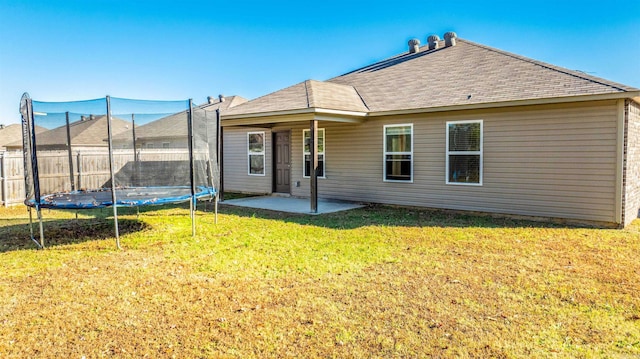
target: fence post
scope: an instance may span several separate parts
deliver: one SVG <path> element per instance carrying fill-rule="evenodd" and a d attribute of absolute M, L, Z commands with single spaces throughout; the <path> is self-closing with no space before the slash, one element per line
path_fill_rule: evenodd
<path fill-rule="evenodd" d="M 83 189 L 82 188 L 82 160 L 81 153 L 79 150 L 77 153 L 77 167 L 76 165 L 78 175 L 77 188 L 79 190 Z"/>
<path fill-rule="evenodd" d="M 4 207 L 8 207 L 8 193 L 7 195 L 8 187 L 7 182 L 6 155 L 6 151 L 0 151 L 0 179 L 2 182 L 2 188 L 1 186 L 2 195 L 1 197 Z"/>

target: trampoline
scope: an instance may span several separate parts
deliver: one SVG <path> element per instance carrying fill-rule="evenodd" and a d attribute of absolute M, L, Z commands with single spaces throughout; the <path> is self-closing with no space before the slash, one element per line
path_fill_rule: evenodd
<path fill-rule="evenodd" d="M 185 186 L 180 187 L 154 187 L 116 188 L 116 205 L 123 207 L 132 207 L 152 205 L 158 205 L 185 202 L 192 198 L 191 189 Z M 32 207 L 37 207 L 51 209 L 71 209 L 76 210 L 108 207 L 113 205 L 112 193 L 110 189 L 102 189 L 98 190 L 93 190 L 77 191 L 58 193 L 42 196 L 38 205 L 33 198 L 25 203 Z M 214 189 L 200 186 L 193 195 L 198 199 L 207 198 L 213 198 L 215 191 Z"/>
<path fill-rule="evenodd" d="M 138 100 L 109 97 L 91 100 L 61 102 L 33 101 L 26 92 L 19 103 L 22 120 L 25 181 L 25 203 L 30 209 L 30 237 L 40 248 L 44 248 L 44 234 L 42 209 L 80 210 L 113 207 L 114 229 L 117 248 L 120 248 L 117 207 L 134 207 L 189 202 L 193 236 L 196 232 L 195 216 L 198 200 L 213 200 L 217 222 L 218 187 L 220 174 L 218 157 L 220 117 L 215 104 L 193 105 L 192 100 L 168 101 Z M 37 241 L 33 230 L 32 209 L 36 210 L 40 231 Z"/>

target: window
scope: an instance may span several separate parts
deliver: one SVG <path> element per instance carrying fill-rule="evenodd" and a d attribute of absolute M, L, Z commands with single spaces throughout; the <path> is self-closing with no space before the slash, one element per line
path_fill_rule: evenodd
<path fill-rule="evenodd" d="M 170 148 L 170 142 L 163 142 L 162 144 L 162 148 L 167 149 L 165 148 Z"/>
<path fill-rule="evenodd" d="M 248 132 L 248 175 L 265 175 L 265 132 Z"/>
<path fill-rule="evenodd" d="M 384 125 L 384 180 L 389 181 L 412 182 L 413 166 L 413 146 L 412 144 L 413 124 L 404 124 L 402 125 Z"/>
<path fill-rule="evenodd" d="M 304 162 L 303 177 L 310 177 L 312 164 L 311 158 L 310 147 L 311 140 L 310 135 L 310 130 L 305 129 L 303 132 L 303 150 Z M 325 178 L 325 129 L 318 129 L 318 142 L 317 146 L 318 154 L 318 177 Z"/>
<path fill-rule="evenodd" d="M 447 184 L 459 184 L 482 185 L 482 174 L 483 160 L 482 156 L 483 132 L 483 124 L 482 120 L 476 120 L 474 121 L 465 121 L 447 122 L 446 155 L 447 176 L 446 181 Z"/>

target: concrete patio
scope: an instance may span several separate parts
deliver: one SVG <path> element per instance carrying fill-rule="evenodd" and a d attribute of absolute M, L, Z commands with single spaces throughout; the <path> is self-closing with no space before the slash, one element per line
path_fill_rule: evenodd
<path fill-rule="evenodd" d="M 305 198 L 274 196 L 258 196 L 227 200 L 220 203 L 222 204 L 242 207 L 255 208 L 292 213 L 311 214 L 313 215 L 330 213 L 363 207 L 363 205 L 358 203 L 330 200 L 322 199 L 318 199 L 317 213 L 312 213 L 310 209 L 310 200 Z"/>

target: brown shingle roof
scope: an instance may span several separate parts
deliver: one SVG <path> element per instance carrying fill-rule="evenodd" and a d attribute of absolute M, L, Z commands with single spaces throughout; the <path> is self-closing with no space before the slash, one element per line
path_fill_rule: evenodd
<path fill-rule="evenodd" d="M 566 69 L 457 38 L 456 46 L 445 47 L 444 41 L 439 41 L 439 49 L 431 50 L 425 45 L 416 53 L 404 53 L 331 79 L 325 82 L 307 81 L 253 100 L 224 113 L 222 117 L 232 117 L 238 115 L 275 112 L 313 107 L 346 110 L 372 112 L 398 111 L 526 100 L 541 100 L 588 95 L 621 94 L 640 90 L 583 73 Z"/>
<path fill-rule="evenodd" d="M 373 112 L 486 103 L 626 92 L 639 90 L 633 88 L 578 72 L 551 65 L 464 40 L 458 39 L 456 46 L 444 47 L 429 51 L 427 45 L 414 54 L 403 54 L 377 63 L 329 80 L 333 82 L 352 85 L 356 87 Z"/>
<path fill-rule="evenodd" d="M 284 111 L 299 110 L 311 108 L 318 108 L 334 110 L 362 112 L 368 112 L 368 108 L 354 87 L 348 85 L 311 80 L 307 80 L 300 83 L 248 102 L 237 107 L 223 112 L 224 115 L 243 114 L 277 111 L 277 112 Z"/>

